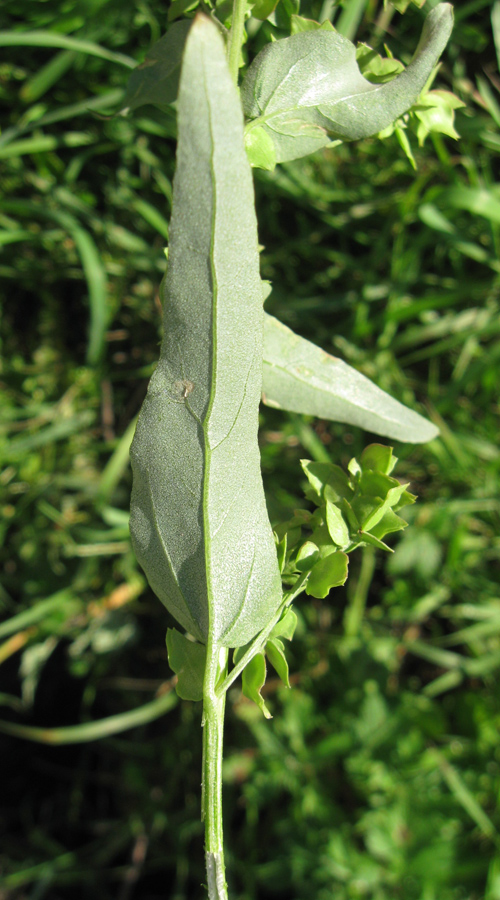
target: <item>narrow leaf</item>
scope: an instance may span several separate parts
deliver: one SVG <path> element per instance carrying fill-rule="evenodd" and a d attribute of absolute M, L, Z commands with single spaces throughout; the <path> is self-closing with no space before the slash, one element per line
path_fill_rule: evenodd
<path fill-rule="evenodd" d="M 242 86 L 242 98 L 245 114 L 251 120 L 247 128 L 248 135 L 255 126 L 265 128 L 273 139 L 278 163 L 298 158 L 325 146 L 334 139 L 353 140 L 371 136 L 389 126 L 413 105 L 424 87 L 450 36 L 453 24 L 453 14 L 451 4 L 441 3 L 428 15 L 415 56 L 407 69 L 386 84 L 373 84 L 363 77 L 358 67 L 354 45 L 339 33 L 321 30 L 303 32 L 265 46 L 250 66 Z"/>
<path fill-rule="evenodd" d="M 278 535 L 276 535 L 276 543 L 278 563 L 280 572 L 281 574 L 283 571 L 285 566 L 287 551 L 287 534 L 285 533 L 282 539 L 279 539 Z"/>
<path fill-rule="evenodd" d="M 243 142 L 243 120 L 238 94 L 228 71 L 223 43 L 215 24 L 198 14 L 187 38 L 179 88 L 177 169 L 174 181 L 168 269 L 161 291 L 165 302 L 164 336 L 160 358 L 141 411 L 131 451 L 134 478 L 131 511 L 131 534 L 136 555 L 157 595 L 186 630 L 201 641 L 211 638 L 229 648 L 247 643 L 264 627 L 281 602 L 281 585 L 275 545 L 265 505 L 257 437 L 262 361 L 262 295 L 252 177 Z"/>
<path fill-rule="evenodd" d="M 327 500 L 326 507 L 326 520 L 329 533 L 334 543 L 338 546 L 343 549 L 348 546 L 350 541 L 349 530 L 340 510 L 335 504 Z"/>
<path fill-rule="evenodd" d="M 261 690 L 265 683 L 266 677 L 266 665 L 264 653 L 258 653 L 252 657 L 242 672 L 242 693 L 249 699 L 256 703 L 266 718 L 273 718 L 270 713 L 261 694 Z"/>
<path fill-rule="evenodd" d="M 408 523 L 395 513 L 393 509 L 387 509 L 380 520 L 371 530 L 371 534 L 378 539 L 382 539 L 388 534 L 402 530 L 406 528 Z"/>
<path fill-rule="evenodd" d="M 169 665 L 178 677 L 176 692 L 181 699 L 196 701 L 203 700 L 203 684 L 206 661 L 206 649 L 204 645 L 192 641 L 174 629 L 168 629 L 166 639 Z"/>
<path fill-rule="evenodd" d="M 342 360 L 333 357 L 312 343 L 300 337 L 272 316 L 266 314 L 264 318 L 264 351 L 263 402 L 269 406 L 359 426 L 368 431 L 402 441 L 417 443 L 431 440 L 440 432 L 432 423 L 395 400 Z"/>
<path fill-rule="evenodd" d="M 266 654 L 271 664 L 286 687 L 290 688 L 288 663 L 286 658 L 284 646 L 281 640 L 277 639 L 267 641 L 266 646 Z"/>
<path fill-rule="evenodd" d="M 363 544 L 367 545 L 372 546 L 378 549 L 387 551 L 392 553 L 394 551 L 386 544 L 380 540 L 370 533 L 364 532 L 359 532 L 356 539 L 357 541 L 355 547 L 359 546 Z"/>

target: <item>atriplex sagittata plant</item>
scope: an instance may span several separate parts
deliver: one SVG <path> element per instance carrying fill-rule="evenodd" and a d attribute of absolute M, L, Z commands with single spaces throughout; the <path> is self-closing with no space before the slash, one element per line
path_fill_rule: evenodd
<path fill-rule="evenodd" d="M 406 112 L 420 99 L 413 113 L 425 130 L 427 111 L 443 108 L 425 88 L 452 29 L 451 5 L 440 4 L 428 15 L 415 57 L 406 70 L 393 59 L 383 60 L 363 46 L 358 50 L 327 23 L 322 25 L 291 14 L 291 36 L 265 45 L 248 69 L 240 89 L 237 85 L 247 11 L 263 19 L 272 14 L 277 2 L 234 0 L 232 12 L 222 23 L 209 5 L 192 20 L 176 21 L 129 80 L 126 108 L 152 103 L 163 108 L 176 101 L 178 141 L 167 271 L 161 289 L 164 305 L 164 334 L 159 363 L 150 383 L 132 446 L 133 480 L 131 531 L 135 551 L 153 589 L 184 630 L 168 630 L 168 659 L 178 677 L 177 692 L 182 698 L 203 701 L 203 764 L 202 809 L 206 832 L 206 868 L 210 900 L 227 899 L 223 849 L 221 776 L 225 698 L 228 689 L 241 674 L 243 691 L 269 716 L 262 694 L 267 658 L 287 685 L 288 672 L 283 639 L 292 639 L 296 619 L 291 603 L 302 591 L 319 598 L 347 580 L 348 554 L 363 544 L 388 549 L 383 537 L 405 526 L 397 511 L 415 499 L 391 474 L 396 461 L 390 448 L 374 443 L 350 463 L 347 473 L 334 464 L 302 462 L 315 512 L 300 511 L 273 534 L 266 510 L 257 439 L 259 403 L 351 423 L 399 440 L 427 441 L 437 434 L 435 427 L 382 392 L 348 365 L 329 356 L 262 311 L 268 287 L 261 281 L 251 165 L 272 169 L 278 163 L 302 157 L 322 147 L 395 129 L 405 145 Z M 374 59 L 379 69 L 376 81 L 364 76 L 373 73 Z"/>

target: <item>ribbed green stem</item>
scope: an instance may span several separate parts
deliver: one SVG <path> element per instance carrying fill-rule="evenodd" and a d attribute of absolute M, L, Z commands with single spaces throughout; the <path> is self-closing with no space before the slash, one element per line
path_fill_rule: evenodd
<path fill-rule="evenodd" d="M 217 695 L 216 690 L 218 681 L 225 670 L 227 661 L 227 652 L 218 646 L 209 643 L 207 647 L 207 660 L 203 701 L 203 768 L 202 791 L 202 817 L 205 822 L 205 854 L 209 900 L 228 900 L 225 874 L 223 836 L 222 799 L 222 767 L 225 700 L 226 694 Z"/>
<path fill-rule="evenodd" d="M 238 83 L 239 66 L 241 50 L 243 39 L 246 8 L 246 0 L 233 0 L 233 11 L 231 27 L 229 34 L 227 51 L 228 59 L 228 66 L 235 84 Z"/>

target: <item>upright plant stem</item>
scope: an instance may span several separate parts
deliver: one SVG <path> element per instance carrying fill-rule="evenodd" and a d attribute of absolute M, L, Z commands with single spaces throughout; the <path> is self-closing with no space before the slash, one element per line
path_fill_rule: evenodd
<path fill-rule="evenodd" d="M 239 65 L 241 49 L 243 41 L 244 28 L 246 8 L 246 0 L 233 0 L 233 7 L 232 22 L 228 40 L 227 54 L 228 56 L 228 66 L 235 85 L 238 81 Z"/>
<path fill-rule="evenodd" d="M 222 816 L 222 769 L 224 716 L 226 694 L 218 695 L 216 691 L 218 681 L 225 670 L 227 659 L 227 651 L 225 651 L 225 660 L 221 660 L 221 647 L 210 642 L 207 646 L 207 658 L 203 700 L 203 767 L 202 790 L 202 817 L 205 822 L 205 854 L 209 900 L 228 900 L 225 876 Z"/>
<path fill-rule="evenodd" d="M 344 627 L 346 636 L 351 637 L 356 637 L 359 633 L 362 623 L 369 591 L 374 572 L 376 559 L 373 547 L 367 546 L 362 548 L 361 566 L 358 579 L 355 588 L 354 593 L 350 600 L 344 616 Z"/>

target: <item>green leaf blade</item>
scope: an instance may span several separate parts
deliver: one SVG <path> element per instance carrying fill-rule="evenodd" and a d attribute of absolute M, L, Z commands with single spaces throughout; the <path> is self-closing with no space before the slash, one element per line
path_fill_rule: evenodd
<path fill-rule="evenodd" d="M 265 684 L 267 671 L 264 653 L 260 652 L 250 659 L 242 673 L 242 693 L 249 699 L 256 703 L 263 714 L 268 719 L 272 717 L 260 692 Z"/>
<path fill-rule="evenodd" d="M 179 89 L 178 110 L 179 137 L 167 274 L 161 289 L 164 300 L 164 336 L 159 364 L 151 380 L 131 450 L 134 475 L 131 516 L 131 531 L 135 552 L 155 592 L 184 628 L 204 643 L 210 637 L 228 647 L 244 645 L 263 628 L 281 601 L 281 585 L 275 546 L 265 504 L 257 439 L 262 353 L 262 297 L 252 179 L 244 149 L 241 105 L 227 68 L 222 40 L 215 26 L 205 16 L 197 16 L 187 39 Z"/>
<path fill-rule="evenodd" d="M 331 356 L 312 343 L 300 337 L 275 318 L 266 313 L 264 320 L 263 402 L 269 406 L 355 425 L 368 431 L 402 441 L 419 443 L 431 440 L 439 433 L 437 428 L 426 419 L 392 398 L 353 368 L 341 360 Z"/>
<path fill-rule="evenodd" d="M 254 126 L 264 128 L 274 140 L 277 162 L 289 161 L 309 154 L 335 140 L 356 140 L 374 135 L 391 125 L 415 103 L 448 41 L 453 25 L 453 12 L 450 3 L 441 3 L 428 15 L 416 53 L 408 68 L 387 83 L 373 84 L 364 78 L 359 69 L 354 45 L 339 33 L 321 30 L 299 32 L 264 47 L 250 66 L 242 86 L 242 97 L 245 114 L 251 121 L 247 129 L 248 136 Z"/>
<path fill-rule="evenodd" d="M 346 554 L 341 551 L 336 551 L 321 559 L 314 566 L 308 580 L 306 587 L 306 594 L 320 599 L 324 599 L 332 588 L 343 585 L 347 579 L 348 567 L 348 558 Z"/>
<path fill-rule="evenodd" d="M 334 543 L 343 550 L 349 545 L 350 539 L 349 530 L 341 512 L 335 504 L 327 500 L 326 505 L 326 521 L 329 533 Z"/>
<path fill-rule="evenodd" d="M 278 639 L 269 640 L 266 644 L 266 654 L 271 664 L 286 687 L 290 688 L 288 663 L 286 657 L 283 642 L 277 638 Z"/>

